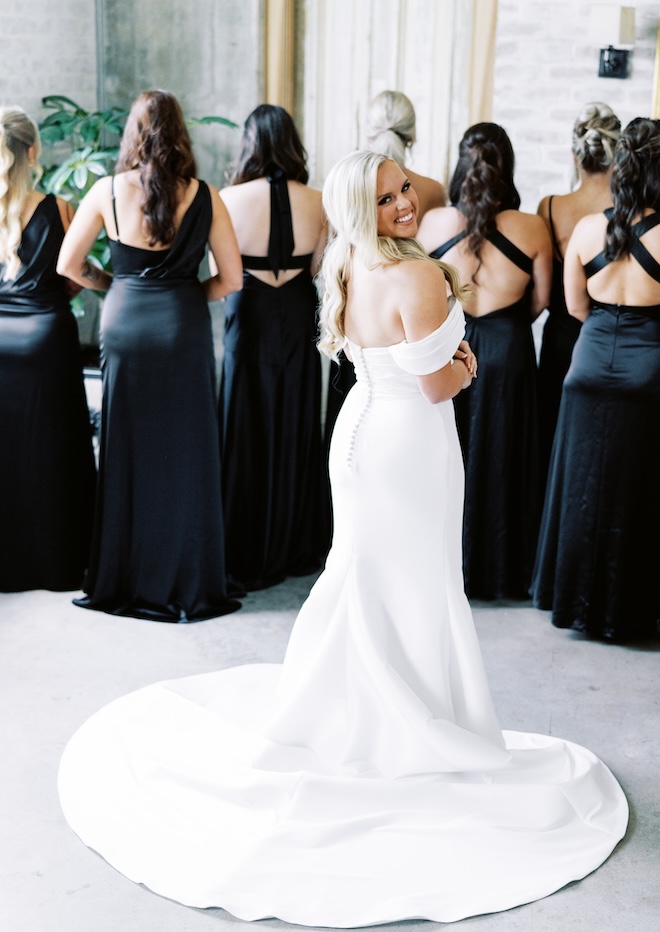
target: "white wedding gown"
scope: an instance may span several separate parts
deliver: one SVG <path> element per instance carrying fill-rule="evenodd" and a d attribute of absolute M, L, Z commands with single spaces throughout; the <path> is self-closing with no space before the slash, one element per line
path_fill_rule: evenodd
<path fill-rule="evenodd" d="M 336 422 L 331 455 L 335 534 L 327 565 L 296 620 L 283 665 L 251 665 L 152 685 L 108 704 L 84 724 L 69 742 L 60 765 L 59 792 L 65 816 L 80 838 L 126 876 L 160 894 L 195 907 L 222 907 L 243 920 L 277 917 L 293 923 L 344 928 L 418 918 L 447 921 L 508 908 L 540 898 L 598 868 L 625 833 L 629 811 L 624 794 L 607 767 L 589 751 L 570 742 L 541 735 L 501 731 L 492 704 L 461 574 L 462 462 L 451 401 L 431 406 L 420 393 L 415 376 L 447 364 L 464 333 L 463 314 L 457 304 L 439 329 L 420 342 L 366 350 L 350 344 L 358 378 Z"/>

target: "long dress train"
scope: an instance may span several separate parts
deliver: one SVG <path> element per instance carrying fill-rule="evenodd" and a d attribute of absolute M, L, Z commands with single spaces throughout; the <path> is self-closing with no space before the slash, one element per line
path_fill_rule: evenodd
<path fill-rule="evenodd" d="M 461 573 L 462 462 L 452 402 L 430 405 L 420 393 L 416 377 L 447 364 L 464 333 L 463 314 L 457 306 L 442 326 L 423 341 L 376 349 L 349 345 L 359 379 L 341 408 L 334 430 L 330 462 L 335 518 L 334 541 L 324 570 L 298 615 L 283 664 L 251 665 L 152 685 L 109 704 L 85 723 L 67 745 L 60 768 L 59 793 L 66 818 L 82 840 L 128 877 L 167 897 L 198 907 L 221 906 L 243 920 L 275 917 L 295 923 L 343 928 L 416 918 L 450 921 L 523 903 L 548 894 L 600 866 L 626 831 L 628 804 L 607 767 L 586 749 L 554 737 L 501 731 L 493 707 Z"/>

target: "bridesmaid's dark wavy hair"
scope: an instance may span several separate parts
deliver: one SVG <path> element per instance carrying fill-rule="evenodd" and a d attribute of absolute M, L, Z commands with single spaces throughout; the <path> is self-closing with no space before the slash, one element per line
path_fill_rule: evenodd
<path fill-rule="evenodd" d="M 175 218 L 180 199 L 180 184 L 197 177 L 197 169 L 190 138 L 180 105 L 170 92 L 163 90 L 150 90 L 140 94 L 131 107 L 121 142 L 117 166 L 118 172 L 138 169 L 143 191 L 142 209 L 144 216 L 143 224 L 150 246 L 171 243 L 176 233 Z"/>
<path fill-rule="evenodd" d="M 261 104 L 246 119 L 244 126 L 240 152 L 233 168 L 229 175 L 229 184 L 238 184 L 270 175 L 274 168 L 279 168 L 288 180 L 294 180 L 306 184 L 309 177 L 307 166 L 307 155 L 292 118 L 283 107 L 267 104 Z"/>
<path fill-rule="evenodd" d="M 632 241 L 631 226 L 643 216 L 645 208 L 660 210 L 660 121 L 639 117 L 632 120 L 621 134 L 616 145 L 611 184 L 613 203 L 613 212 L 608 222 L 606 234 L 605 255 L 610 262 L 629 256 Z"/>
<path fill-rule="evenodd" d="M 474 125 L 466 131 L 459 145 L 459 157 L 449 186 L 450 202 L 466 217 L 466 229 L 469 248 L 481 263 L 481 248 L 484 240 L 496 230 L 496 214 L 507 209 L 519 209 L 520 197 L 513 180 L 515 160 L 512 144 L 505 130 L 496 123 L 483 122 Z"/>

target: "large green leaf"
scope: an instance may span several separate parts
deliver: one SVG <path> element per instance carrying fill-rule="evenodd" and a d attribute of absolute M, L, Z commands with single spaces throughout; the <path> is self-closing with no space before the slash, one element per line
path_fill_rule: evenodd
<path fill-rule="evenodd" d="M 60 110 L 68 109 L 73 110 L 78 117 L 83 117 L 87 115 L 87 111 L 71 99 L 63 95 L 49 95 L 42 98 L 42 105 L 46 108 L 52 108 Z"/>
<path fill-rule="evenodd" d="M 217 116 L 206 116 L 202 117 L 191 117 L 186 119 L 186 123 L 190 127 L 198 125 L 219 124 L 234 128 L 238 128 L 238 124 L 226 118 Z"/>

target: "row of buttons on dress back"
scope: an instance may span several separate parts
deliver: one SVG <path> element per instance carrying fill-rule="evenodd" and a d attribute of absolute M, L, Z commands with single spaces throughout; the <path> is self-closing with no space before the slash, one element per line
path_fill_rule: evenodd
<path fill-rule="evenodd" d="M 353 352 L 358 355 L 354 360 L 354 364 L 359 381 L 365 385 L 367 393 L 365 403 L 353 426 L 349 441 L 347 457 L 347 466 L 351 469 L 353 462 L 357 433 L 371 405 L 373 392 L 371 380 L 368 371 L 364 362 L 364 356 L 362 347 L 352 347 Z M 359 358 L 359 368 L 357 364 Z"/>

